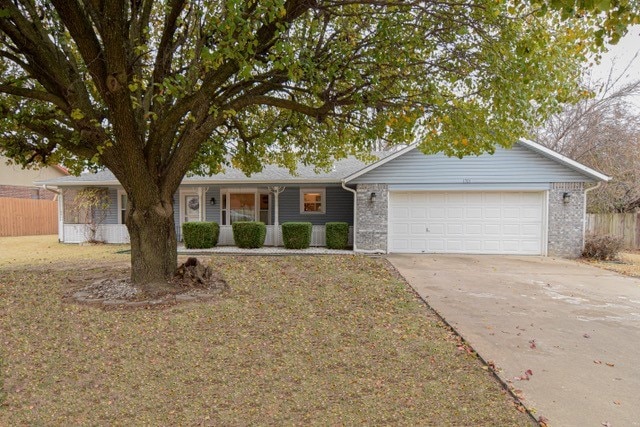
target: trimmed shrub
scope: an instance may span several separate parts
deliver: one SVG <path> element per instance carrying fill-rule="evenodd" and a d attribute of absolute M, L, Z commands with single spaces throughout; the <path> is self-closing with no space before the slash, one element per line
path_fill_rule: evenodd
<path fill-rule="evenodd" d="M 236 246 L 243 248 L 259 248 L 263 246 L 266 238 L 266 226 L 263 222 L 249 221 L 237 221 L 232 224 L 233 235 Z"/>
<path fill-rule="evenodd" d="M 601 260 L 613 260 L 618 258 L 618 255 L 623 246 L 623 242 L 622 238 L 609 235 L 588 234 L 585 239 L 585 244 L 582 256 L 586 258 Z"/>
<path fill-rule="evenodd" d="M 282 235 L 284 247 L 288 249 L 304 249 L 309 247 L 311 242 L 312 226 L 311 222 L 288 222 L 282 224 Z"/>
<path fill-rule="evenodd" d="M 189 249 L 196 249 L 209 248 L 213 247 L 217 244 L 219 235 L 219 225 L 215 222 L 186 222 L 182 224 L 182 233 L 185 247 Z"/>
<path fill-rule="evenodd" d="M 348 246 L 349 224 L 345 222 L 329 222 L 325 224 L 326 242 L 326 247 L 330 249 L 344 249 Z"/>

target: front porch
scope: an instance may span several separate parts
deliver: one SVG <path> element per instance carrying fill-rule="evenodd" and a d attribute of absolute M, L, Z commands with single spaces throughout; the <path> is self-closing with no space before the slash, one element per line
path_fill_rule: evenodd
<path fill-rule="evenodd" d="M 129 243 L 129 235 L 126 226 L 122 224 L 102 224 L 97 227 L 95 239 L 107 243 Z M 63 224 L 60 241 L 67 243 L 83 243 L 89 240 L 91 235 L 87 224 Z M 281 226 L 267 225 L 267 232 L 265 242 L 265 246 L 274 247 L 282 246 L 282 230 Z M 326 246 L 325 225 L 313 225 L 312 230 L 311 247 L 322 247 Z M 220 233 L 217 246 L 234 246 L 235 244 L 233 237 L 232 226 L 228 225 L 220 226 Z M 349 245 L 353 245 L 353 227 L 349 227 Z M 176 226 L 176 233 L 178 241 L 182 241 L 181 230 Z"/>

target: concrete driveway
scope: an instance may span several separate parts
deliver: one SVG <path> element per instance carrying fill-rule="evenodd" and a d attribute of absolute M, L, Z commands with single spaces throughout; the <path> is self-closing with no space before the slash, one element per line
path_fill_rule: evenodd
<path fill-rule="evenodd" d="M 515 389 L 521 390 L 526 406 L 534 409 L 536 416 L 547 417 L 551 426 L 640 426 L 640 279 L 630 278 L 573 261 L 538 257 L 430 255 L 389 255 L 389 260 L 423 298 L 462 335 L 485 360 L 494 362 L 502 378 L 512 382 Z M 528 380 L 518 380 L 528 369 L 533 373 Z"/>

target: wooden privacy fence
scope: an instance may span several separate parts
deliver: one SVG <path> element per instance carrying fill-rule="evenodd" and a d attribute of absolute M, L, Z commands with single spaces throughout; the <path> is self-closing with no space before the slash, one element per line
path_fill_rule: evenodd
<path fill-rule="evenodd" d="M 13 198 L 0 198 L 0 236 L 48 235 L 51 234 L 57 234 L 58 230 L 57 217 L 57 201 Z"/>
<path fill-rule="evenodd" d="M 611 214 L 587 214 L 587 220 L 586 229 L 587 233 L 600 234 L 607 234 L 623 238 L 625 248 L 632 249 L 640 249 L 640 213 L 613 213 Z"/>

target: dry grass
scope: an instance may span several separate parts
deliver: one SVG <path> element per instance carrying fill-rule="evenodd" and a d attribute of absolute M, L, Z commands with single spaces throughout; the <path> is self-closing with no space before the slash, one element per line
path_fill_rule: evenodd
<path fill-rule="evenodd" d="M 620 273 L 629 276 L 640 277 L 640 251 L 620 252 L 619 261 L 587 261 L 592 265 L 602 268 Z"/>
<path fill-rule="evenodd" d="M 108 245 L 102 244 L 95 245 L 59 244 L 57 235 L 42 236 L 0 237 L 0 268 L 33 264 L 43 265 L 64 262 L 71 266 L 73 262 L 90 259 L 96 261 L 118 260 L 128 262 L 130 255 L 117 254 L 118 251 L 129 250 L 129 245 Z"/>
<path fill-rule="evenodd" d="M 184 304 L 163 310 L 111 311 L 63 303 L 62 296 L 88 279 L 127 273 L 113 247 L 60 247 L 72 261 L 50 265 L 61 258 L 42 250 L 36 257 L 42 261 L 37 268 L 15 265 L 0 267 L 0 335 L 2 343 L 5 401 L 0 410 L 0 425 L 359 425 L 529 425 L 529 419 L 515 409 L 509 398 L 476 358 L 458 350 L 452 333 L 386 267 L 385 261 L 362 257 L 213 257 L 211 265 L 220 270 L 232 288 L 230 296 L 212 303 Z"/>

